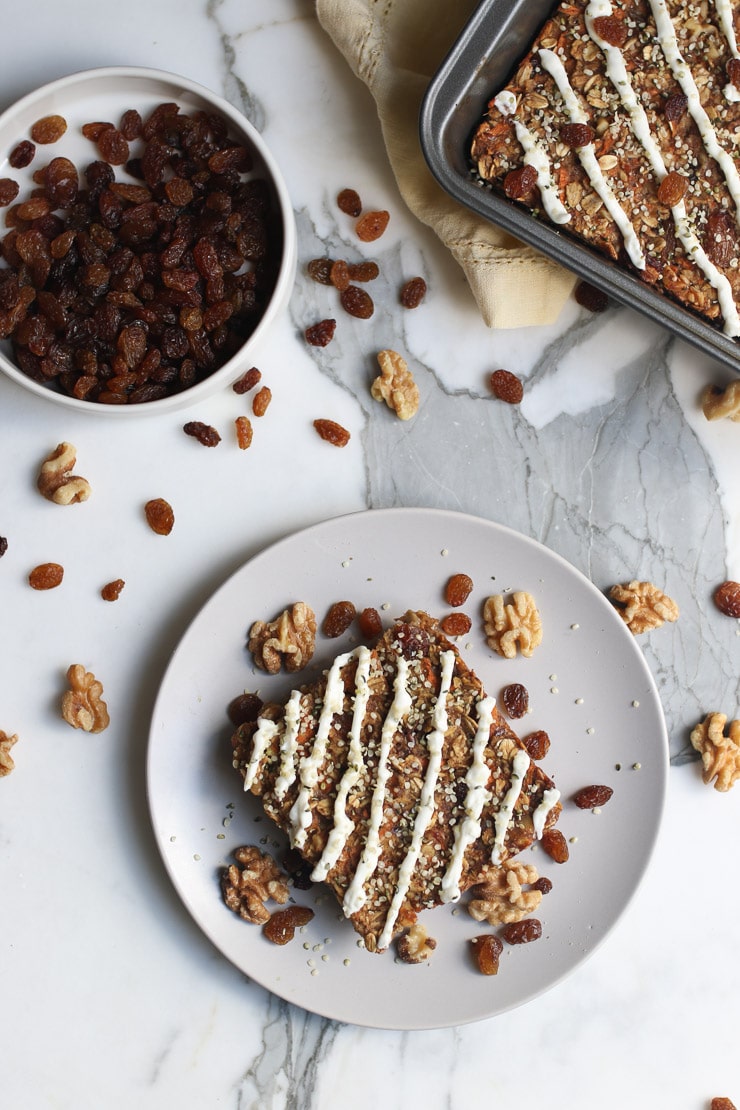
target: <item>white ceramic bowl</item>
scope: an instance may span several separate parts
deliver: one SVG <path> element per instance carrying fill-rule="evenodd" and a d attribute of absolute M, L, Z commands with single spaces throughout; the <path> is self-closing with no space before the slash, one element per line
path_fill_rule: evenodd
<path fill-rule="evenodd" d="M 111 405 L 77 399 L 26 375 L 14 359 L 10 340 L 0 341 L 0 370 L 24 388 L 49 401 L 80 411 L 122 419 L 168 411 L 190 404 L 230 385 L 254 362 L 254 354 L 266 332 L 286 307 L 294 282 L 296 262 L 296 231 L 292 205 L 280 170 L 259 133 L 232 105 L 206 88 L 183 77 L 150 68 L 108 67 L 73 74 L 50 83 L 21 99 L 0 116 L 0 178 L 11 177 L 20 183 L 20 192 L 15 203 L 25 200 L 33 187 L 32 172 L 58 156 L 68 157 L 80 171 L 99 156 L 96 146 L 81 134 L 81 125 L 95 121 L 110 121 L 117 125 L 124 111 L 135 108 L 145 117 L 159 103 L 175 101 L 184 113 L 202 110 L 223 116 L 233 137 L 252 151 L 254 166 L 249 176 L 266 180 L 273 198 L 274 214 L 281 231 L 281 254 L 272 292 L 264 312 L 254 330 L 236 354 L 205 379 L 176 394 L 139 404 Z M 30 127 L 39 119 L 52 114 L 62 115 L 67 122 L 67 131 L 57 143 L 37 146 L 35 158 L 26 169 L 17 170 L 9 166 L 8 157 L 19 141 L 29 138 Z M 117 180 L 128 179 L 120 166 L 115 168 Z M 0 208 L 0 223 L 4 224 L 3 212 Z"/>

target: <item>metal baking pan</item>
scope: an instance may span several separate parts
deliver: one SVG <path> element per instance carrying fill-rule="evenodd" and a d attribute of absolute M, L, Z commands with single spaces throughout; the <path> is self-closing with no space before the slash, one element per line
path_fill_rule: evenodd
<path fill-rule="evenodd" d="M 468 156 L 471 137 L 492 95 L 505 86 L 554 7 L 553 0 L 482 0 L 427 89 L 420 112 L 420 136 L 423 153 L 435 178 L 453 198 L 601 289 L 620 302 L 639 311 L 735 371 L 740 371 L 740 344 L 592 248 L 475 181 Z"/>

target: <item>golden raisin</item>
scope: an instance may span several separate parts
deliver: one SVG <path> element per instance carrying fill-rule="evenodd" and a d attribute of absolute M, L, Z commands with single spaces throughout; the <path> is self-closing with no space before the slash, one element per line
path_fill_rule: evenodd
<path fill-rule="evenodd" d="M 125 581 L 119 578 L 108 583 L 101 588 L 101 596 L 105 601 L 112 602 L 118 599 L 125 585 Z"/>
<path fill-rule="evenodd" d="M 448 580 L 445 589 L 445 599 L 448 605 L 457 608 L 465 603 L 473 589 L 473 580 L 469 575 L 462 573 L 458 573 L 451 576 Z"/>
<path fill-rule="evenodd" d="M 64 568 L 59 564 L 51 562 L 36 566 L 30 573 L 28 577 L 29 584 L 33 589 L 41 591 L 52 589 L 57 587 L 61 584 L 64 574 Z"/>
<path fill-rule="evenodd" d="M 348 270 L 351 281 L 368 282 L 376 279 L 379 274 L 379 267 L 377 263 L 373 261 L 364 261 L 356 263 L 348 263 Z"/>
<path fill-rule="evenodd" d="M 241 415 L 235 419 L 235 424 L 238 447 L 242 450 L 248 449 L 252 442 L 253 434 L 253 430 L 251 422 L 247 416 Z"/>
<path fill-rule="evenodd" d="M 565 863 L 569 857 L 569 851 L 566 839 L 561 831 L 556 828 L 551 828 L 544 831 L 541 838 L 542 847 L 554 862 L 559 863 Z"/>
<path fill-rule="evenodd" d="M 504 946 L 501 941 L 494 933 L 477 936 L 472 938 L 470 944 L 478 967 L 482 974 L 489 975 L 497 975 L 499 968 L 499 960 Z"/>
<path fill-rule="evenodd" d="M 604 16 L 597 16 L 593 21 L 593 27 L 597 35 L 601 37 L 607 44 L 619 48 L 623 47 L 627 40 L 627 29 L 623 21 L 614 15 L 606 15 Z"/>
<path fill-rule="evenodd" d="M 263 927 L 263 932 L 266 938 L 276 944 L 283 945 L 293 939 L 296 928 L 306 925 L 314 916 L 314 911 L 307 907 L 293 905 L 284 910 L 278 911 L 273 914 Z"/>
<path fill-rule="evenodd" d="M 466 614 L 459 612 L 448 614 L 440 621 L 440 626 L 445 635 L 452 638 L 456 638 L 460 636 L 465 635 L 469 632 L 472 626 L 472 621 Z"/>
<path fill-rule="evenodd" d="M 31 139 L 35 142 L 42 145 L 50 144 L 58 141 L 67 130 L 67 121 L 60 115 L 54 114 L 42 118 L 34 123 L 30 130 Z"/>
<path fill-rule="evenodd" d="M 159 535 L 167 535 L 171 532 L 174 525 L 174 513 L 170 504 L 165 499 L 159 498 L 148 501 L 145 506 L 145 514 L 147 522 L 152 530 Z"/>
<path fill-rule="evenodd" d="M 254 416 L 261 417 L 265 414 L 270 404 L 272 396 L 271 390 L 266 386 L 262 386 L 255 395 L 253 400 L 252 409 Z"/>
<path fill-rule="evenodd" d="M 331 420 L 319 418 L 313 421 L 315 429 L 320 437 L 325 441 L 337 447 L 344 447 L 348 442 L 350 438 L 350 432 L 339 424 Z"/>
<path fill-rule="evenodd" d="M 359 239 L 364 242 L 370 242 L 379 239 L 385 231 L 388 225 L 390 217 L 389 212 L 384 210 L 378 211 L 369 211 L 359 218 L 355 226 L 355 230 Z"/>

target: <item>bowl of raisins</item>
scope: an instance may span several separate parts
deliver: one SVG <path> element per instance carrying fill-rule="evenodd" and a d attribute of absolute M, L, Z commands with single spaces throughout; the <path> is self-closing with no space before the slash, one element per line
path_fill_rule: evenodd
<path fill-rule="evenodd" d="M 279 168 L 258 132 L 228 101 L 184 77 L 147 68 L 111 67 L 68 75 L 28 95 L 0 116 L 0 321 L 0 371 L 40 396 L 75 409 L 117 415 L 150 414 L 192 403 L 233 383 L 251 362 L 266 331 L 287 306 L 296 272 L 296 232 L 292 205 Z"/>

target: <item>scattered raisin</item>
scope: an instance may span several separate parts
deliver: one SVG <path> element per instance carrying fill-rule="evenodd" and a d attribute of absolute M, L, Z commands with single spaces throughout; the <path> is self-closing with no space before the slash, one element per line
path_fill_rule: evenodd
<path fill-rule="evenodd" d="M 17 196 L 19 192 L 19 184 L 11 178 L 0 178 L 0 207 L 4 207 L 10 205 Z"/>
<path fill-rule="evenodd" d="M 63 136 L 67 129 L 67 121 L 60 115 L 54 114 L 42 118 L 34 123 L 30 130 L 31 139 L 36 143 L 43 145 L 50 144 L 57 141 Z"/>
<path fill-rule="evenodd" d="M 354 189 L 346 188 L 340 191 L 337 197 L 337 204 L 340 210 L 345 214 L 351 217 L 355 218 L 359 217 L 362 211 L 362 203 L 359 194 Z"/>
<path fill-rule="evenodd" d="M 499 960 L 504 947 L 501 941 L 495 934 L 491 933 L 473 937 L 470 942 L 474 958 L 480 971 L 485 975 L 497 975 L 499 968 Z"/>
<path fill-rule="evenodd" d="M 589 125 L 582 123 L 569 123 L 562 126 L 560 130 L 560 138 L 563 143 L 569 147 L 574 148 L 579 148 L 584 147 L 590 144 L 594 141 L 594 131 Z"/>
<path fill-rule="evenodd" d="M 388 212 L 384 210 L 378 211 L 369 211 L 359 218 L 355 226 L 355 231 L 359 239 L 364 242 L 370 242 L 379 239 L 385 231 L 388 225 L 390 217 Z"/>
<path fill-rule="evenodd" d="M 313 421 L 314 427 L 321 439 L 337 447 L 344 447 L 348 442 L 350 438 L 350 432 L 339 424 L 331 420 L 319 418 Z"/>
<path fill-rule="evenodd" d="M 379 613 L 376 608 L 369 607 L 364 609 L 359 613 L 358 620 L 359 627 L 362 635 L 365 639 L 372 639 L 378 636 L 382 631 L 382 621 Z"/>
<path fill-rule="evenodd" d="M 330 271 L 330 282 L 335 288 L 341 292 L 348 288 L 350 281 L 349 269 L 347 263 L 343 260 L 338 260 L 332 263 Z"/>
<path fill-rule="evenodd" d="M 283 858 L 283 865 L 284 869 L 290 877 L 290 881 L 295 888 L 301 890 L 310 890 L 314 885 L 311 879 L 312 865 L 304 859 L 297 849 L 288 849 Z"/>
<path fill-rule="evenodd" d="M 368 319 L 374 314 L 374 304 L 372 299 L 366 291 L 357 286 L 351 284 L 340 293 L 340 302 L 345 311 L 350 315 L 356 318 L 363 319 Z"/>
<path fill-rule="evenodd" d="M 516 375 L 506 369 L 496 369 L 490 376 L 490 386 L 493 393 L 497 398 L 509 404 L 519 404 L 522 400 L 524 391 L 522 382 Z"/>
<path fill-rule="evenodd" d="M 430 641 L 428 633 L 422 628 L 417 625 L 402 623 L 397 626 L 395 634 L 395 639 L 397 647 L 405 659 L 410 659 L 428 657 L 430 649 Z"/>
<path fill-rule="evenodd" d="M 64 574 L 64 568 L 59 564 L 51 562 L 38 565 L 31 571 L 28 577 L 29 585 L 35 590 L 42 591 L 52 589 L 57 587 L 61 584 Z"/>
<path fill-rule="evenodd" d="M 504 926 L 502 930 L 502 935 L 506 942 L 512 945 L 527 943 L 539 939 L 542 934 L 542 927 L 540 921 L 534 918 L 528 918 L 520 921 L 510 923 Z"/>
<path fill-rule="evenodd" d="M 373 261 L 363 261 L 356 263 L 348 263 L 348 268 L 349 276 L 352 281 L 367 282 L 375 280 L 380 273 L 378 264 Z"/>
<path fill-rule="evenodd" d="M 736 1110 L 735 1106 L 729 1098 L 725 1097 L 714 1097 L 711 1101 L 710 1110 Z"/>
<path fill-rule="evenodd" d="M 522 742 L 531 759 L 536 760 L 540 760 L 544 758 L 550 747 L 550 739 L 548 733 L 543 730 L 537 730 L 525 737 Z"/>
<path fill-rule="evenodd" d="M 584 281 L 579 281 L 576 285 L 574 291 L 574 296 L 577 303 L 581 306 L 594 313 L 599 313 L 605 311 L 609 306 L 609 299 L 606 293 Z"/>
<path fill-rule="evenodd" d="M 734 236 L 734 218 L 725 209 L 717 208 L 710 212 L 706 220 L 702 241 L 705 250 L 711 261 L 719 267 L 727 267 L 736 253 L 736 248 Z"/>
<path fill-rule="evenodd" d="M 740 90 L 740 59 L 733 57 L 728 61 L 726 69 L 728 80 Z"/>
<path fill-rule="evenodd" d="M 528 712 L 529 698 L 527 688 L 523 685 L 519 683 L 512 683 L 503 688 L 502 695 L 502 699 L 504 707 L 508 716 L 513 719 L 518 719 L 524 716 Z"/>
<path fill-rule="evenodd" d="M 30 164 L 34 157 L 36 148 L 34 144 L 28 140 L 21 140 L 11 152 L 8 159 L 10 167 L 16 169 L 24 168 Z"/>
<path fill-rule="evenodd" d="M 171 532 L 174 525 L 174 513 L 170 504 L 165 499 L 159 498 L 148 501 L 144 508 L 146 519 L 150 527 L 156 534 L 163 535 L 167 535 Z"/>
<path fill-rule="evenodd" d="M 220 442 L 221 438 L 217 430 L 212 426 L 200 421 L 191 421 L 184 424 L 183 429 L 186 435 L 193 437 L 202 445 L 208 447 L 214 447 Z"/>
<path fill-rule="evenodd" d="M 261 381 L 262 376 L 260 371 L 257 367 L 252 367 L 239 379 L 233 383 L 232 388 L 235 393 L 242 395 L 248 392 Z"/>
<path fill-rule="evenodd" d="M 257 694 L 244 692 L 232 699 L 227 708 L 227 714 L 232 724 L 237 727 L 242 724 L 256 721 L 263 707 L 263 701 Z"/>
<path fill-rule="evenodd" d="M 683 92 L 677 92 L 668 97 L 663 106 L 663 112 L 666 119 L 670 122 L 675 122 L 685 115 L 688 105 L 688 98 Z"/>
<path fill-rule="evenodd" d="M 332 604 L 326 614 L 322 628 L 323 634 L 329 638 L 337 638 L 349 628 L 356 616 L 356 609 L 353 603 L 349 601 L 340 601 Z"/>
<path fill-rule="evenodd" d="M 722 613 L 731 617 L 740 618 L 740 583 L 729 580 L 718 586 L 714 593 L 713 598 L 715 604 Z"/>
<path fill-rule="evenodd" d="M 541 894 L 545 895 L 551 892 L 553 886 L 552 882 L 548 877 L 542 876 L 533 883 L 531 885 L 531 889 L 539 891 Z"/>
<path fill-rule="evenodd" d="M 419 306 L 426 295 L 427 287 L 425 280 L 421 277 L 414 277 L 405 283 L 401 289 L 399 299 L 402 306 L 408 309 L 413 309 Z"/>
<path fill-rule="evenodd" d="M 305 337 L 309 345 L 323 347 L 327 346 L 333 338 L 336 328 L 336 320 L 332 319 L 325 319 L 305 329 Z"/>
<path fill-rule="evenodd" d="M 459 607 L 465 603 L 473 590 L 474 584 L 472 579 L 469 575 L 462 573 L 456 573 L 449 578 L 446 584 L 444 594 L 447 604 L 455 608 Z"/>
<path fill-rule="evenodd" d="M 537 183 L 537 170 L 531 165 L 527 164 L 507 173 L 504 179 L 503 186 L 505 194 L 509 199 L 520 200 L 526 198 Z"/>
<path fill-rule="evenodd" d="M 604 16 L 597 16 L 593 21 L 593 27 L 597 35 L 603 39 L 609 45 L 619 48 L 623 47 L 627 40 L 627 29 L 623 21 L 614 15 L 606 15 Z"/>
<path fill-rule="evenodd" d="M 459 612 L 455 612 L 447 615 L 441 619 L 440 626 L 445 635 L 452 638 L 456 638 L 460 636 L 465 635 L 469 632 L 472 626 L 472 621 L 466 614 Z"/>
<path fill-rule="evenodd" d="M 541 838 L 541 843 L 544 850 L 553 861 L 560 864 L 566 862 L 569 857 L 569 851 L 567 842 L 562 832 L 556 828 L 551 828 L 544 831 Z"/>
<path fill-rule="evenodd" d="M 275 912 L 263 927 L 263 932 L 266 938 L 276 944 L 284 945 L 294 938 L 296 928 L 306 925 L 314 916 L 314 911 L 309 908 L 295 905 L 283 910 Z"/>
<path fill-rule="evenodd" d="M 658 201 L 662 204 L 672 207 L 679 203 L 685 196 L 688 186 L 688 181 L 686 177 L 679 173 L 671 171 L 664 177 L 659 186 L 657 192 Z"/>
<path fill-rule="evenodd" d="M 255 417 L 260 417 L 264 416 L 270 404 L 272 397 L 272 393 L 269 387 L 263 385 L 254 396 L 252 404 L 252 410 Z"/>
<path fill-rule="evenodd" d="M 585 809 L 590 809 L 602 806 L 607 803 L 613 794 L 613 789 L 605 785 L 592 785 L 579 789 L 573 797 L 573 801 L 578 808 Z"/>
<path fill-rule="evenodd" d="M 6 537 L 0 535 L 0 557 L 4 556 L 8 549 L 8 541 Z"/>
<path fill-rule="evenodd" d="M 247 416 L 242 415 L 235 418 L 235 423 L 237 442 L 238 447 L 242 450 L 248 449 L 251 445 L 253 437 L 253 428 L 251 422 Z"/>
<path fill-rule="evenodd" d="M 108 583 L 101 588 L 101 596 L 105 601 L 112 602 L 118 599 L 125 585 L 125 581 L 119 578 Z"/>
<path fill-rule="evenodd" d="M 307 269 L 308 275 L 317 283 L 325 285 L 331 285 L 331 277 L 330 277 L 333 261 L 328 258 L 316 258 L 308 262 Z"/>

